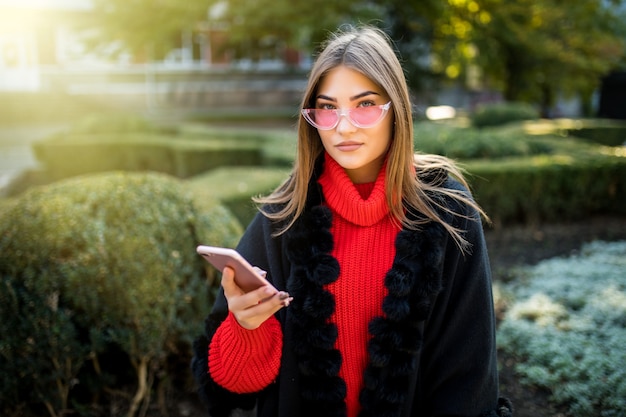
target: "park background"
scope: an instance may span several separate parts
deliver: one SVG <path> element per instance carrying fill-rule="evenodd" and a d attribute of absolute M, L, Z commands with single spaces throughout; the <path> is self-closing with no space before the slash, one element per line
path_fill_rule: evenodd
<path fill-rule="evenodd" d="M 502 392 L 515 401 L 518 416 L 620 416 L 626 408 L 625 344 L 626 340 L 626 149 L 626 8 L 622 1 L 583 0 L 568 4 L 554 0 L 304 1 L 0 0 L 0 414 L 9 416 L 202 415 L 189 374 L 190 341 L 200 333 L 219 280 L 194 252 L 198 242 L 234 246 L 254 211 L 249 197 L 270 191 L 287 176 L 295 150 L 295 121 L 308 70 L 322 38 L 343 24 L 371 23 L 380 26 L 392 36 L 406 69 L 414 103 L 416 151 L 439 153 L 458 159 L 468 171 L 474 194 L 493 220 L 485 225 L 494 274 Z"/>

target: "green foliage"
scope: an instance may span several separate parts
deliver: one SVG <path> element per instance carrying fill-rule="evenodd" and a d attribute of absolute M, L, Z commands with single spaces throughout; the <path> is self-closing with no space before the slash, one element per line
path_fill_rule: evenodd
<path fill-rule="evenodd" d="M 85 38 L 89 47 L 104 53 L 116 55 L 129 52 L 146 60 L 163 58 L 172 49 L 179 46 L 182 31 L 191 32 L 198 23 L 206 20 L 207 10 L 208 5 L 206 1 L 193 1 L 181 2 L 174 0 L 160 0 L 157 6 L 152 0 L 141 0 L 130 2 L 123 0 L 93 0 L 94 12 L 83 18 L 80 23 L 82 28 L 86 29 Z"/>
<path fill-rule="evenodd" d="M 259 118 L 258 114 L 244 119 L 242 113 L 224 116 L 222 122 L 242 127 L 223 127 L 212 125 L 217 120 L 211 119 L 201 123 L 195 122 L 178 125 L 179 136 L 183 137 L 194 138 L 198 140 L 212 140 L 230 143 L 239 143 L 254 144 L 259 147 L 262 154 L 262 162 L 264 166 L 290 167 L 295 159 L 297 137 L 295 129 L 288 128 L 272 127 L 276 121 L 279 126 L 295 126 L 295 122 L 290 118 L 282 118 L 277 120 L 270 116 Z M 269 123 L 270 127 L 258 128 L 264 123 Z"/>
<path fill-rule="evenodd" d="M 469 162 L 464 165 L 470 174 L 470 179 L 476 199 L 493 219 L 496 225 L 516 223 L 531 223 L 557 221 L 578 220 L 590 215 L 599 213 L 620 215 L 626 215 L 622 197 L 626 191 L 626 161 L 623 157 L 596 153 L 589 155 L 556 154 L 491 162 L 481 161 Z"/>
<path fill-rule="evenodd" d="M 54 410 L 63 410 L 68 408 L 68 398 L 70 390 L 77 383 L 76 379 L 80 369 L 89 356 L 89 346 L 79 340 L 77 327 L 72 321 L 72 311 L 58 305 L 59 292 L 51 292 L 46 297 L 43 293 L 26 289 L 19 279 L 3 274 L 0 278 L 0 351 L 0 395 L 3 399 L 0 408 L 1 415 L 12 415 L 11 410 L 15 410 L 28 404 L 34 412 L 43 414 L 47 408 Z"/>
<path fill-rule="evenodd" d="M 473 46 L 478 53 L 470 54 L 470 64 L 479 66 L 492 85 L 499 85 L 507 100 L 521 100 L 539 103 L 544 107 L 552 105 L 558 93 L 589 95 L 597 86 L 599 78 L 611 69 L 623 55 L 624 42 L 621 33 L 624 27 L 619 9 L 599 0 L 583 0 L 567 5 L 557 0 L 517 0 L 505 2 L 488 1 L 470 11 L 469 2 L 455 2 L 458 6 L 449 21 L 453 28 L 467 28 L 455 31 L 460 41 Z"/>
<path fill-rule="evenodd" d="M 552 259 L 521 271 L 523 279 L 507 287 L 515 299 L 498 331 L 498 345 L 503 351 L 517 359 L 516 371 L 523 377 L 524 383 L 548 389 L 554 401 L 569 408 L 570 414 L 581 417 L 618 417 L 626 407 L 626 371 L 623 366 L 626 361 L 626 288 L 626 242 L 594 242 L 583 247 L 580 254 L 567 258 Z"/>
<path fill-rule="evenodd" d="M 626 214 L 622 196 L 626 193 L 626 161 L 622 147 L 608 147 L 591 144 L 576 138 L 565 137 L 575 123 L 561 123 L 542 121 L 538 123 L 509 124 L 504 127 L 494 127 L 482 129 L 460 128 L 437 123 L 420 122 L 415 125 L 415 147 L 418 152 L 441 154 L 461 161 L 468 174 L 468 179 L 475 197 L 498 227 L 506 224 L 577 220 L 593 214 Z M 530 135 L 529 131 L 543 133 Z"/>
<path fill-rule="evenodd" d="M 98 34 L 90 39 L 90 45 L 95 48 L 100 47 L 111 50 L 111 40 L 119 40 L 116 52 L 128 51 L 141 56 L 150 54 L 152 58 L 161 58 L 172 48 L 178 46 L 181 32 L 190 33 L 202 22 L 228 28 L 229 51 L 239 58 L 244 52 L 246 58 L 257 59 L 274 51 L 277 45 L 302 46 L 303 38 L 307 38 L 305 47 L 310 47 L 322 40 L 329 30 L 333 30 L 346 20 L 367 21 L 380 16 L 372 11 L 372 5 L 357 1 L 329 2 L 321 6 L 314 2 L 294 2 L 283 0 L 249 2 L 238 0 L 231 0 L 227 2 L 209 1 L 190 1 L 182 3 L 174 0 L 163 0 L 156 9 L 150 0 L 139 0 L 129 4 L 123 0 L 95 0 L 93 15 L 83 23 L 87 28 L 99 27 Z"/>
<path fill-rule="evenodd" d="M 3 369 L 11 369 L 20 373 L 7 375 L 2 387 L 2 398 L 12 394 L 13 404 L 47 404 L 59 413 L 68 404 L 67 397 L 80 404 L 86 398 L 72 398 L 72 387 L 77 384 L 83 389 L 90 376 L 77 377 L 78 370 L 85 371 L 86 354 L 93 355 L 91 361 L 104 361 L 111 345 L 121 349 L 135 369 L 138 386 L 134 403 L 144 401 L 149 396 L 142 388 L 158 374 L 164 379 L 168 355 L 185 355 L 180 346 L 189 348 L 192 338 L 201 331 L 201 324 L 210 307 L 216 275 L 195 252 L 196 244 L 208 242 L 218 245 L 234 246 L 241 233 L 241 226 L 221 206 L 206 202 L 200 207 L 180 181 L 162 174 L 115 172 L 75 178 L 27 191 L 0 218 L 0 275 L 2 279 L 1 339 L 0 359 Z M 116 363 L 100 363 L 100 372 L 120 369 Z M 29 383 L 36 379 L 39 385 L 31 393 Z M 102 382 L 107 380 L 106 375 L 96 375 Z M 57 386 L 65 387 L 64 395 Z"/>
<path fill-rule="evenodd" d="M 455 159 L 469 159 L 486 158 L 497 159 L 516 156 L 529 156 L 541 154 L 550 154 L 554 147 L 548 142 L 528 135 L 520 130 L 486 129 L 480 130 L 469 128 L 448 127 L 426 122 L 420 122 L 415 125 L 414 136 L 414 147 L 417 152 L 439 154 Z"/>
<path fill-rule="evenodd" d="M 105 113 L 103 114 L 92 114 L 79 119 L 72 124 L 70 132 L 77 135 L 109 133 L 118 133 L 116 134 L 127 133 L 147 132 L 156 133 L 167 133 L 176 134 L 175 128 L 166 129 L 158 126 L 144 118 L 133 114 Z"/>
<path fill-rule="evenodd" d="M 582 121 L 572 128 L 568 129 L 567 133 L 573 136 L 589 140 L 591 142 L 613 147 L 622 146 L 626 146 L 626 123 L 614 120 L 592 120 L 590 121 Z"/>
<path fill-rule="evenodd" d="M 237 218 L 243 225 L 247 225 L 258 211 L 251 200 L 251 196 L 266 195 L 287 179 L 289 169 L 279 167 L 275 168 L 269 167 L 243 168 L 232 167 L 230 168 L 220 168 L 205 174 L 194 177 L 188 181 L 188 187 L 197 199 L 206 199 L 208 190 L 210 190 L 210 198 L 216 198 L 226 206 Z"/>
<path fill-rule="evenodd" d="M 538 119 L 539 115 L 538 111 L 527 103 L 511 102 L 500 103 L 485 105 L 478 108 L 471 116 L 472 125 L 478 128 L 490 126 L 498 126 L 517 121 Z"/>
<path fill-rule="evenodd" d="M 36 157 L 44 166 L 50 178 L 57 180 L 82 174 L 115 170 L 138 171 L 156 171 L 184 178 L 224 165 L 258 165 L 262 163 L 262 154 L 257 143 L 245 140 L 225 140 L 228 138 L 208 138 L 177 136 L 146 132 L 124 133 L 105 133 L 86 134 L 61 134 L 47 140 L 36 142 L 33 146 Z"/>

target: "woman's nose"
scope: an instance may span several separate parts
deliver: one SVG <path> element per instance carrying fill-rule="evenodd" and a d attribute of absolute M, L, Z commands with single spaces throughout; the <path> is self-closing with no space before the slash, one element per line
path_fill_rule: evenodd
<path fill-rule="evenodd" d="M 343 114 L 339 116 L 339 120 L 336 129 L 339 132 L 351 132 L 356 130 L 357 128 L 351 121 L 346 114 Z"/>

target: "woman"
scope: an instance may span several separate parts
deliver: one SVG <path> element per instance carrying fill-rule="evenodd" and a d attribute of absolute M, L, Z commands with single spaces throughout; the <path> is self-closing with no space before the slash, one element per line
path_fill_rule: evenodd
<path fill-rule="evenodd" d="M 414 155 L 411 106 L 403 71 L 387 37 L 377 29 L 366 27 L 333 35 L 313 65 L 299 118 L 297 156 L 291 176 L 269 196 L 256 200 L 262 208 L 247 229 L 237 249 L 264 272 L 276 289 L 267 286 L 245 294 L 235 283 L 232 269 L 225 268 L 222 277 L 222 291 L 207 321 L 206 336 L 196 340 L 193 370 L 212 417 L 228 416 L 233 408 L 254 409 L 262 417 L 341 416 L 509 416 L 512 410 L 507 400 L 499 399 L 490 270 L 480 218 L 481 211 L 471 198 L 461 174 L 451 161 L 435 155 Z"/>

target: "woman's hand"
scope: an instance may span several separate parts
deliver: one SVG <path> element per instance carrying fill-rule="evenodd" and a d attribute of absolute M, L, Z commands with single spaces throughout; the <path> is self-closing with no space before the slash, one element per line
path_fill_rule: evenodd
<path fill-rule="evenodd" d="M 266 320 L 283 307 L 287 307 L 293 299 L 287 292 L 279 291 L 270 286 L 261 287 L 253 291 L 246 293 L 235 283 L 235 273 L 233 269 L 229 267 L 225 267 L 223 271 L 221 283 L 228 305 L 229 311 L 232 312 L 238 323 L 244 328 L 250 330 L 256 329 Z"/>

